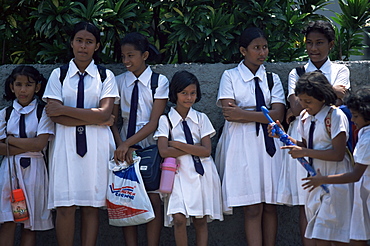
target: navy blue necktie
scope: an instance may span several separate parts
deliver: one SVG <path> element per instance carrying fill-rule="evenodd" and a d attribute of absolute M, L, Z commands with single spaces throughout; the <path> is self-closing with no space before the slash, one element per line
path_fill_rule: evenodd
<path fill-rule="evenodd" d="M 20 116 L 19 125 L 19 137 L 22 138 L 27 138 L 25 127 L 25 114 L 21 114 Z"/>
<path fill-rule="evenodd" d="M 84 125 L 80 125 L 82 126 L 76 126 L 76 146 L 77 154 L 81 156 L 82 157 L 86 154 L 87 150 L 86 135 L 86 130 Z M 79 80 L 77 94 L 77 108 L 84 108 L 84 77 L 87 73 L 83 74 L 79 74 Z"/>
<path fill-rule="evenodd" d="M 275 152 L 276 152 L 276 148 L 274 144 L 274 140 L 270 137 L 268 135 L 267 124 L 263 124 L 258 122 L 256 122 L 256 131 L 257 137 L 259 134 L 259 128 L 261 124 L 261 128 L 262 127 L 264 135 L 265 147 L 266 151 L 271 157 L 274 156 Z M 256 76 L 254 79 L 255 83 L 255 87 L 256 107 L 256 111 L 261 111 L 261 106 L 266 106 L 263 93 L 259 85 L 259 80 Z"/>
<path fill-rule="evenodd" d="M 308 148 L 311 149 L 313 149 L 313 135 L 315 128 L 315 121 L 311 121 L 311 124 L 309 130 Z M 309 162 L 312 167 L 313 164 L 313 160 L 310 156 L 309 158 Z"/>
<path fill-rule="evenodd" d="M 131 137 L 131 136 L 135 134 L 137 117 L 138 99 L 138 84 L 139 80 L 137 80 L 133 83 L 135 83 L 132 93 L 131 99 L 130 110 L 128 127 L 127 132 L 127 139 Z"/>
<path fill-rule="evenodd" d="M 188 125 L 187 124 L 186 120 L 182 121 L 184 134 L 185 134 L 185 137 L 187 144 L 192 144 L 193 146 L 194 142 L 192 138 L 192 135 Z M 201 162 L 199 157 L 197 156 L 193 156 L 192 154 L 192 157 L 194 164 L 195 169 L 197 173 L 203 176 L 204 172 L 204 169 Z"/>

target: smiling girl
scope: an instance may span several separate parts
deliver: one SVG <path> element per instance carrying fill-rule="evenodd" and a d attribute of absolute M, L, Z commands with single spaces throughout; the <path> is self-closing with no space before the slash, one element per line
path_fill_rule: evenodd
<path fill-rule="evenodd" d="M 334 46 L 335 34 L 333 27 L 328 21 L 319 20 L 309 23 L 303 31 L 305 38 L 306 51 L 309 58 L 308 62 L 301 68 L 301 72 L 310 72 L 320 70 L 332 86 L 337 97 L 336 104 L 340 104 L 346 91 L 350 87 L 349 70 L 345 65 L 331 62 L 329 58 L 329 53 Z M 300 216 L 299 223 L 303 245 L 308 246 L 313 244 L 303 237 L 307 222 L 305 218 L 304 205 L 307 192 L 301 186 L 302 182 L 301 179 L 307 176 L 307 171 L 300 165 L 298 161 L 292 158 L 285 151 L 283 154 L 283 163 L 281 175 L 278 188 L 278 202 L 283 204 L 300 206 Z M 297 82 L 301 74 L 299 74 L 299 67 L 291 70 L 288 79 L 288 99 L 290 107 L 287 111 L 286 118 L 289 124 L 288 135 L 296 139 L 301 140 L 301 136 L 297 133 L 298 120 L 290 120 L 298 116 L 303 109 L 294 91 Z"/>
<path fill-rule="evenodd" d="M 169 100 L 177 105 L 169 110 L 168 117 L 164 115 L 160 118 L 158 129 L 154 136 L 158 141 L 158 146 L 160 153 L 163 158 L 170 157 L 176 158 L 179 166 L 175 176 L 172 193 L 164 199 L 165 205 L 165 226 L 174 226 L 175 241 L 177 246 L 188 246 L 188 241 L 186 226 L 192 222 L 194 226 L 196 235 L 196 245 L 200 246 L 204 246 L 208 245 L 208 229 L 207 222 L 214 220 L 223 220 L 220 182 L 216 167 L 211 156 L 211 137 L 215 135 L 215 131 L 210 121 L 206 115 L 193 109 L 192 106 L 201 99 L 201 93 L 198 79 L 192 74 L 186 71 L 179 71 L 174 74 L 170 84 Z M 171 132 L 172 141 L 169 141 L 169 132 Z"/>
<path fill-rule="evenodd" d="M 217 105 L 222 107 L 225 124 L 216 151 L 216 162 L 220 169 L 220 173 L 223 177 L 222 188 L 224 203 L 224 211 L 230 213 L 233 207 L 244 207 L 245 231 L 248 245 L 275 245 L 277 226 L 276 200 L 278 179 L 280 173 L 281 155 L 279 140 L 267 137 L 267 120 L 261 111 L 261 106 L 264 105 L 270 108 L 272 118 L 282 120 L 284 113 L 284 91 L 278 75 L 272 73 L 273 86 L 270 91 L 266 70 L 263 64 L 269 54 L 268 43 L 261 29 L 253 27 L 244 30 L 240 38 L 240 52 L 244 58 L 237 67 L 224 72 L 220 82 Z"/>
<path fill-rule="evenodd" d="M 352 113 L 352 120 L 353 122 L 359 130 L 358 139 L 354 153 L 355 166 L 352 172 L 326 176 L 322 176 L 320 169 L 317 169 L 317 175 L 313 177 L 303 178 L 309 182 L 303 184 L 304 188 L 313 191 L 314 189 L 322 184 L 340 184 L 354 182 L 354 199 L 351 220 L 350 235 L 351 245 L 362 246 L 366 246 L 369 239 L 370 241 L 370 217 L 369 219 L 370 205 L 369 201 L 370 197 L 370 191 L 369 187 L 370 179 L 370 171 L 369 167 L 370 163 L 370 90 L 368 86 L 363 88 L 359 88 L 356 92 L 351 92 L 345 99 L 345 103 Z"/>
<path fill-rule="evenodd" d="M 153 138 L 153 134 L 157 127 L 159 118 L 165 108 L 168 98 L 168 80 L 165 76 L 160 74 L 158 78 L 158 86 L 153 90 L 150 77 L 154 76 L 151 68 L 146 63 L 149 56 L 149 43 L 147 38 L 143 35 L 139 33 L 129 33 L 121 40 L 121 50 L 122 62 L 127 71 L 117 76 L 116 78 L 121 98 L 120 104 L 115 104 L 114 110 L 114 114 L 116 118 L 116 124 L 112 126 L 112 131 L 114 135 L 117 148 L 114 154 L 115 161 L 126 161 L 133 164 L 132 154 L 135 150 L 147 147 L 157 143 Z M 150 191 L 148 194 L 154 209 L 155 218 L 147 224 L 147 241 L 149 246 L 154 246 L 159 245 L 160 235 L 163 222 L 161 203 L 158 191 Z M 128 226 L 123 228 L 126 245 L 133 246 L 137 245 L 137 226 Z M 120 116 L 122 119 L 122 127 L 120 133 L 117 127 Z M 133 101 L 135 90 L 137 94 L 137 102 Z M 136 113 L 133 105 L 137 104 Z M 119 108 L 122 112 L 119 116 Z"/>
<path fill-rule="evenodd" d="M 301 76 L 296 85 L 295 92 L 303 109 L 299 119 L 298 131 L 302 137 L 302 142 L 292 138 L 291 139 L 297 146 L 285 146 L 281 149 L 288 149 L 290 154 L 293 158 L 304 157 L 309 157 L 310 162 L 314 169 L 320 169 L 324 175 L 331 175 L 351 171 L 352 169 L 348 155 L 346 153 L 346 142 L 348 138 L 348 121 L 346 116 L 341 109 L 331 107 L 335 102 L 337 98 L 332 86 L 321 72 L 310 72 Z M 316 189 L 307 195 L 305 203 L 305 212 L 308 223 L 305 233 L 305 237 L 309 239 L 313 239 L 316 245 L 344 245 L 349 243 L 349 234 L 351 213 L 353 198 L 353 187 L 349 184 L 336 184 L 332 185 L 328 185 L 329 193 L 327 193 L 322 189 Z M 330 120 L 330 133 L 327 125 Z"/>
<path fill-rule="evenodd" d="M 73 245 L 75 225 L 75 209 L 80 206 L 81 218 L 81 245 L 95 245 L 98 233 L 99 220 L 98 215 L 98 208 L 106 205 L 106 192 L 108 172 L 108 164 L 114 153 L 114 139 L 109 126 L 113 124 L 113 118 L 112 113 L 114 101 L 119 98 L 115 77 L 111 71 L 106 70 L 106 78 L 102 78 L 93 58 L 100 47 L 100 30 L 90 23 L 82 22 L 75 25 L 70 44 L 73 51 L 74 57 L 68 64 L 68 69 L 64 81 L 60 81 L 61 69 L 57 68 L 51 74 L 43 97 L 47 102 L 46 111 L 48 115 L 56 124 L 56 136 L 51 146 L 50 173 L 49 209 L 56 208 L 56 232 L 59 245 Z"/>

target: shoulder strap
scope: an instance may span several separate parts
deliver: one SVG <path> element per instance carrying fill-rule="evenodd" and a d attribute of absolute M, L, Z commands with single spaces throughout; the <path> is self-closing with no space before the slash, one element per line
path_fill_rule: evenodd
<path fill-rule="evenodd" d="M 45 106 L 46 105 L 40 104 L 38 104 L 37 107 L 37 113 L 36 111 L 38 121 L 40 121 L 41 117 L 42 117 L 42 113 Z M 8 106 L 6 109 L 5 122 L 7 123 L 10 117 L 11 113 L 13 109 L 13 106 Z"/>
<path fill-rule="evenodd" d="M 333 107 L 330 107 L 330 108 L 325 118 L 325 119 L 324 123 L 325 121 L 326 130 L 330 138 L 331 138 L 331 116 L 333 111 Z"/>
<path fill-rule="evenodd" d="M 168 141 L 171 141 L 172 139 L 171 135 L 171 131 L 173 128 L 173 126 L 169 118 L 168 113 L 164 114 L 167 118 L 170 128 L 169 131 Z"/>
<path fill-rule="evenodd" d="M 60 67 L 60 75 L 59 79 L 61 84 L 63 85 L 64 80 L 66 76 L 67 72 L 69 68 L 69 64 L 66 64 Z M 101 78 L 101 82 L 104 82 L 107 76 L 106 72 L 106 68 L 100 65 L 97 65 L 97 68 Z"/>
<path fill-rule="evenodd" d="M 151 84 L 152 96 L 154 100 L 154 94 L 155 96 L 156 89 L 158 86 L 159 74 L 154 72 L 152 72 L 151 79 Z"/>
<path fill-rule="evenodd" d="M 305 73 L 305 69 L 304 66 L 300 66 L 295 68 L 298 75 L 300 77 Z"/>
<path fill-rule="evenodd" d="M 99 73 L 101 78 L 101 79 L 102 84 L 105 80 L 107 76 L 106 72 L 106 68 L 98 64 L 97 67 Z"/>
<path fill-rule="evenodd" d="M 42 117 L 42 113 L 45 106 L 44 104 L 38 104 L 37 107 L 37 117 L 39 122 L 41 118 Z"/>
<path fill-rule="evenodd" d="M 10 117 L 11 113 L 13 109 L 13 106 L 8 106 L 6 109 L 5 122 L 7 123 Z"/>
<path fill-rule="evenodd" d="M 69 64 L 66 64 L 60 67 L 60 75 L 59 79 L 61 84 L 63 85 L 64 80 L 66 76 L 67 72 L 69 68 Z"/>
<path fill-rule="evenodd" d="M 273 76 L 271 72 L 266 72 L 267 77 L 268 85 L 270 91 L 270 93 L 274 85 Z"/>

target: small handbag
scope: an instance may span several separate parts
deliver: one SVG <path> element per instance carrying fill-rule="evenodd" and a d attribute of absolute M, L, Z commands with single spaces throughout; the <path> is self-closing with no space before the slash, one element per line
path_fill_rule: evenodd
<path fill-rule="evenodd" d="M 161 161 L 162 163 L 162 158 L 160 155 L 158 150 L 158 146 L 155 144 L 156 145 L 151 145 L 145 148 L 141 149 L 135 151 L 137 155 L 141 157 L 141 160 L 139 164 L 139 168 L 145 187 L 147 191 L 154 191 L 159 189 L 161 172 L 160 167 Z"/>
<path fill-rule="evenodd" d="M 9 175 L 9 179 L 11 195 L 10 197 L 12 210 L 14 221 L 15 222 L 19 222 L 24 221 L 29 219 L 29 215 L 26 202 L 25 197 L 23 190 L 19 187 L 19 183 L 17 174 L 17 170 L 15 165 L 14 156 L 12 157 L 14 170 L 15 174 L 16 187 L 14 190 L 12 179 L 11 169 L 9 149 L 8 139 L 6 139 L 7 157 L 8 161 Z"/>

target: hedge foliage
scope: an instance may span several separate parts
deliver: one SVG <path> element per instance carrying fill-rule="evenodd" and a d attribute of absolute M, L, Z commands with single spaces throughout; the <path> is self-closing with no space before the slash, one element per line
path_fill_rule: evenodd
<path fill-rule="evenodd" d="M 103 63 L 120 62 L 120 50 L 119 41 L 127 32 L 138 31 L 148 36 L 151 43 L 160 51 L 156 62 L 169 63 L 198 62 L 203 63 L 227 63 L 238 62 L 241 58 L 238 49 L 238 38 L 242 30 L 249 26 L 254 25 L 263 28 L 268 36 L 270 52 L 269 61 L 276 62 L 286 62 L 307 59 L 301 31 L 308 21 L 327 18 L 317 14 L 317 10 L 324 10 L 332 2 L 324 0 L 234 0 L 225 1 L 213 0 L 143 0 L 83 0 L 79 1 L 63 0 L 0 0 L 0 30 L 2 34 L 0 38 L 1 64 L 14 63 L 66 63 L 70 58 L 69 34 L 74 23 L 81 21 L 91 21 L 102 30 L 102 44 L 104 48 L 101 57 Z M 338 14 L 330 20 L 339 24 L 335 49 L 331 54 L 332 60 L 348 60 L 351 55 L 359 55 L 363 46 L 362 34 L 369 23 L 370 5 L 369 0 L 338 0 L 344 14 Z"/>

